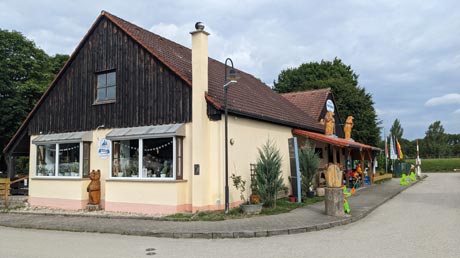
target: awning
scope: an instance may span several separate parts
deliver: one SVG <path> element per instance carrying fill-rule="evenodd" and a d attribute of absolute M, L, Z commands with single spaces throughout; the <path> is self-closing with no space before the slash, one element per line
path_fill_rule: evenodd
<path fill-rule="evenodd" d="M 166 137 L 181 136 L 185 136 L 185 124 L 166 124 L 168 125 L 145 126 L 141 127 L 121 128 L 113 129 L 106 137 L 107 139 L 116 140 L 124 140 L 136 138 L 153 138 Z"/>
<path fill-rule="evenodd" d="M 33 140 L 32 141 L 33 144 L 42 145 L 47 144 L 66 143 L 85 142 L 91 142 L 92 140 L 92 132 L 88 131 L 82 131 L 84 132 L 79 132 L 63 133 L 53 134 L 41 135 Z"/>
<path fill-rule="evenodd" d="M 370 149 L 374 151 L 381 151 L 381 149 L 376 147 L 364 144 L 350 140 L 347 140 L 343 138 L 339 138 L 336 136 L 329 136 L 322 134 L 317 133 L 303 130 L 295 129 L 294 128 L 293 133 L 293 134 L 302 136 L 326 143 L 341 147 L 348 147 L 360 149 Z"/>

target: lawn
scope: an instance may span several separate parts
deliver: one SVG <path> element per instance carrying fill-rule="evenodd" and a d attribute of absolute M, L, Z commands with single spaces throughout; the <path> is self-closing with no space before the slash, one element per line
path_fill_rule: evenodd
<path fill-rule="evenodd" d="M 302 203 L 294 203 L 290 202 L 287 198 L 284 198 L 277 200 L 276 208 L 266 208 L 264 207 L 259 215 L 246 215 L 242 213 L 239 207 L 230 210 L 228 214 L 226 214 L 222 211 L 208 211 L 198 212 L 193 214 L 189 214 L 179 213 L 170 215 L 163 218 L 164 220 L 181 221 L 216 221 L 230 219 L 236 219 L 252 217 L 257 216 L 272 215 L 289 212 L 294 209 L 310 205 L 324 200 L 324 197 L 316 197 L 312 198 L 305 199 Z"/>
<path fill-rule="evenodd" d="M 442 159 L 422 159 L 421 164 L 422 172 L 454 172 L 455 168 L 456 172 L 460 172 L 460 158 L 454 158 L 444 159 L 440 158 Z M 404 162 L 408 163 L 415 164 L 415 160 L 411 159 L 409 159 Z"/>

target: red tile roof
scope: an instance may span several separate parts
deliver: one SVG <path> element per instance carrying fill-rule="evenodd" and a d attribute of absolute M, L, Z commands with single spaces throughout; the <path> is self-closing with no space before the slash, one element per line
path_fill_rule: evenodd
<path fill-rule="evenodd" d="M 237 84 L 232 86 L 228 90 L 228 107 L 229 113 L 242 115 L 262 120 L 269 121 L 294 127 L 312 130 L 320 132 L 324 130 L 322 125 L 318 123 L 318 120 L 306 115 L 297 107 L 275 92 L 269 87 L 258 79 L 251 75 L 240 70 L 238 70 L 239 79 Z M 191 54 L 191 49 L 183 46 L 137 26 L 107 12 L 103 11 L 101 15 L 106 17 L 117 25 L 179 76 L 191 86 L 192 79 Z M 223 106 L 224 64 L 214 59 L 209 58 L 208 87 L 207 100 L 219 110 Z"/>
<path fill-rule="evenodd" d="M 305 91 L 299 92 L 285 93 L 281 95 L 310 116 L 319 122 L 321 113 L 324 108 L 328 96 L 331 92 L 331 88 L 324 88 L 326 89 L 321 89 Z"/>
<path fill-rule="evenodd" d="M 353 141 L 344 139 L 345 138 L 340 138 L 333 136 L 329 136 L 322 134 L 303 130 L 295 129 L 293 129 L 293 134 L 302 136 L 315 140 L 322 142 L 328 143 L 336 146 L 343 147 L 350 147 L 359 149 L 361 148 L 365 149 L 378 150 L 380 151 L 381 149 L 368 145 Z"/>

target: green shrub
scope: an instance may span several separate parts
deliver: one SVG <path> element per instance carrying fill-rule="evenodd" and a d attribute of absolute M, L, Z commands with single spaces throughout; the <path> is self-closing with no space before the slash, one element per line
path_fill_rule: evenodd
<path fill-rule="evenodd" d="M 284 182 L 282 175 L 281 166 L 281 156 L 279 151 L 275 144 L 269 139 L 262 147 L 258 149 L 259 155 L 255 172 L 256 172 L 256 184 L 260 195 L 266 207 L 276 207 L 277 193 L 282 190 L 286 188 Z"/>
<path fill-rule="evenodd" d="M 299 155 L 299 162 L 301 174 L 301 178 L 302 188 L 305 193 L 309 192 L 311 187 L 313 186 L 313 182 L 320 164 L 320 159 L 317 153 L 315 153 L 315 149 L 307 142 L 300 150 Z"/>

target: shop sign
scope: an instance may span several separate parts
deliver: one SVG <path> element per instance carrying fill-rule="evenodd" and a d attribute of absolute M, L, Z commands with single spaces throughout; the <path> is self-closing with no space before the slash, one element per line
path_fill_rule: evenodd
<path fill-rule="evenodd" d="M 97 151 L 100 158 L 105 159 L 109 157 L 110 157 L 110 148 L 111 146 L 110 141 L 104 138 L 99 140 L 98 151 Z"/>
<path fill-rule="evenodd" d="M 326 105 L 327 111 L 334 112 L 335 108 L 332 100 L 330 99 L 328 99 L 326 103 Z"/>

